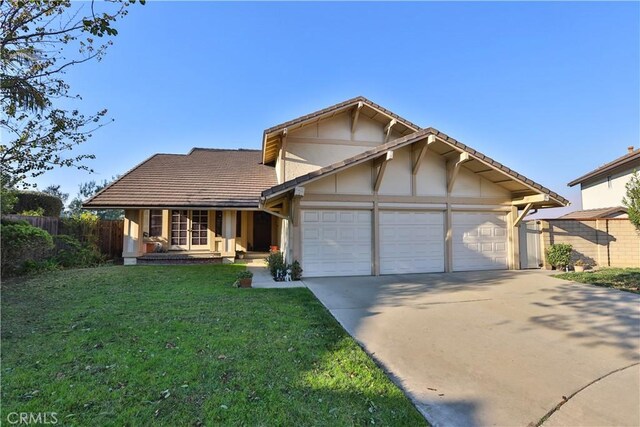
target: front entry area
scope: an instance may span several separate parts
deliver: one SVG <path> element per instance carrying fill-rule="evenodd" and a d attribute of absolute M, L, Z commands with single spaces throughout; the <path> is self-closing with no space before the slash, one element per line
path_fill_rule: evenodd
<path fill-rule="evenodd" d="M 171 232 L 170 249 L 175 250 L 189 250 L 208 249 L 209 245 L 208 228 L 208 219 L 209 213 L 205 210 L 172 210 L 170 220 Z"/>
<path fill-rule="evenodd" d="M 253 214 L 253 251 L 261 252 L 265 252 L 269 251 L 272 241 L 272 216 L 266 212 L 260 211 L 255 211 Z"/>

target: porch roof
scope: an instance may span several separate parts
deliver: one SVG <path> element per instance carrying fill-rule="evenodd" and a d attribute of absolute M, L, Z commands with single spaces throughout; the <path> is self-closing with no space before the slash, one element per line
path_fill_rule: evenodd
<path fill-rule="evenodd" d="M 241 150 L 194 148 L 187 155 L 175 154 L 156 154 L 135 167 L 84 203 L 83 207 L 92 209 L 121 208 L 203 207 L 218 208 L 228 207 L 237 208 L 257 208 L 261 192 L 277 184 L 275 168 L 261 164 L 261 150 Z"/>

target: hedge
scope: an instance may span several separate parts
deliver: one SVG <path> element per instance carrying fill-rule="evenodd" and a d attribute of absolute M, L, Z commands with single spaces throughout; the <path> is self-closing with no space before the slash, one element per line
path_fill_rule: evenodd
<path fill-rule="evenodd" d="M 42 262 L 46 262 L 51 255 L 54 246 L 52 236 L 44 230 L 29 224 L 19 223 L 7 224 L 5 221 L 0 227 L 0 246 L 2 255 L 1 260 L 1 264 L 2 276 L 8 276 L 22 273 L 26 270 Z"/>
<path fill-rule="evenodd" d="M 17 200 L 12 210 L 12 213 L 19 214 L 26 211 L 37 211 L 41 208 L 43 211 L 43 216 L 59 217 L 63 208 L 63 202 L 58 197 L 43 193 L 30 191 L 16 191 Z"/>

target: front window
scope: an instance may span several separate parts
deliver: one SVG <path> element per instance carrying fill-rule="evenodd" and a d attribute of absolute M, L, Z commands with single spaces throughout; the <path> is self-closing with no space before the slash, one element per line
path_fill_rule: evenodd
<path fill-rule="evenodd" d="M 149 236 L 153 237 L 162 236 L 162 230 L 163 210 L 150 210 L 149 219 Z"/>

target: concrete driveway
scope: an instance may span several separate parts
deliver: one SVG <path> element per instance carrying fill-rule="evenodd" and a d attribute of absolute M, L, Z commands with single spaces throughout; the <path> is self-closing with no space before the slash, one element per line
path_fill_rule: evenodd
<path fill-rule="evenodd" d="M 539 271 L 503 271 L 370 277 L 305 279 L 305 283 L 349 332 L 386 368 L 397 383 L 402 386 L 431 423 L 437 426 L 519 426 L 536 425 L 548 414 L 544 426 L 640 426 L 640 295 L 562 281 Z"/>

